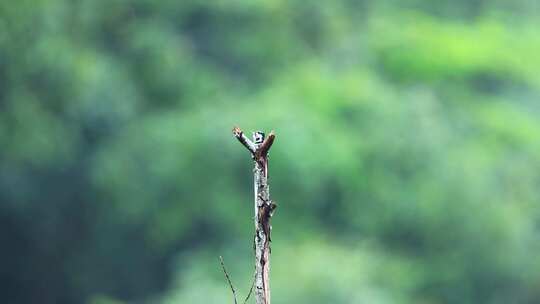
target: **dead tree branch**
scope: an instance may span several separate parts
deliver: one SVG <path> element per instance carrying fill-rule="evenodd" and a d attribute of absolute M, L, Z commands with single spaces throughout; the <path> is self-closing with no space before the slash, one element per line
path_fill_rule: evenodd
<path fill-rule="evenodd" d="M 256 150 L 256 147 L 254 143 L 252 142 L 246 137 L 241 129 L 237 127 L 233 127 L 233 131 L 232 129 L 234 135 L 238 140 L 241 143 L 250 151 L 252 155 L 255 154 Z"/>
<path fill-rule="evenodd" d="M 232 283 L 229 275 L 226 269 L 222 256 L 219 256 L 219 257 L 223 272 L 224 272 L 225 276 L 233 294 L 234 299 L 234 303 L 237 304 L 237 299 L 236 292 Z"/>
<path fill-rule="evenodd" d="M 274 131 L 271 131 L 267 138 L 266 138 L 257 150 L 256 153 L 258 157 L 267 157 L 269 149 L 270 149 L 274 141 L 275 137 Z"/>
<path fill-rule="evenodd" d="M 238 127 L 233 127 L 233 134 L 251 153 L 255 163 L 254 174 L 254 211 L 255 215 L 254 219 L 255 229 L 254 245 L 255 253 L 255 277 L 254 284 L 255 288 L 256 304 L 270 304 L 270 288 L 269 284 L 271 228 L 270 221 L 276 206 L 270 199 L 268 180 L 268 153 L 275 139 L 275 135 L 273 131 L 265 138 L 264 132 L 258 131 L 253 133 L 253 143 L 248 139 Z"/>

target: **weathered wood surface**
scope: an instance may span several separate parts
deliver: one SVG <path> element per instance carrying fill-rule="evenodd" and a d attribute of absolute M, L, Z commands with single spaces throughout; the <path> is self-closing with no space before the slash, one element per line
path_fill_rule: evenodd
<path fill-rule="evenodd" d="M 247 138 L 239 128 L 236 127 L 232 130 L 234 135 L 246 148 L 250 152 L 255 164 L 254 171 L 254 216 L 255 234 L 254 239 L 255 261 L 255 290 L 256 304 L 270 304 L 270 288 L 269 281 L 270 263 L 271 219 L 276 206 L 270 199 L 270 195 L 268 181 L 268 153 L 275 139 L 275 135 L 272 131 L 266 138 L 263 132 L 253 132 L 253 142 Z"/>

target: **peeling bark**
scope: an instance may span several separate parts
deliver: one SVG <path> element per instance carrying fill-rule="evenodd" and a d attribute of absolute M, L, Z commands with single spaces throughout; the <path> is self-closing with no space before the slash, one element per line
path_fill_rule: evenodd
<path fill-rule="evenodd" d="M 234 136 L 250 151 L 255 164 L 254 171 L 254 214 L 255 234 L 254 239 L 255 261 L 255 290 L 256 304 L 270 304 L 270 287 L 269 282 L 270 260 L 271 225 L 270 221 L 276 206 L 270 199 L 268 180 L 268 153 L 273 143 L 275 136 L 273 130 L 266 139 L 263 132 L 253 132 L 253 143 L 248 139 L 238 127 L 234 127 L 233 132 Z"/>

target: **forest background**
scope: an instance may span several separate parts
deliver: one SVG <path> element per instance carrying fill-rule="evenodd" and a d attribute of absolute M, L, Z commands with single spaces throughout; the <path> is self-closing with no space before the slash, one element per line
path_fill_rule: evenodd
<path fill-rule="evenodd" d="M 540 4 L 533 0 L 356 1 L 140 0 L 5 0 L 0 2 L 0 293 L 2 303 L 78 303 L 101 304 L 142 303 L 231 303 L 232 299 L 217 259 L 222 254 L 241 296 L 248 291 L 253 273 L 252 161 L 230 132 L 236 123 L 246 131 L 275 129 L 277 138 L 269 157 L 271 196 L 279 204 L 274 217 L 271 282 L 273 303 L 467 304 L 540 303 Z"/>

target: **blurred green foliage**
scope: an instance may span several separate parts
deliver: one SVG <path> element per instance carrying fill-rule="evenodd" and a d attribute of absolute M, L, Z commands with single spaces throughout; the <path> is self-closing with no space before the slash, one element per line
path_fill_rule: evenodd
<path fill-rule="evenodd" d="M 229 303 L 233 302 L 216 257 L 223 255 L 242 297 L 249 289 L 252 270 L 252 164 L 245 150 L 232 137 L 230 130 L 236 123 L 247 131 L 276 129 L 277 137 L 270 159 L 271 192 L 278 205 L 273 228 L 272 303 L 335 303 L 496 304 L 540 302 L 540 31 L 540 8 L 535 0 L 501 1 L 366 1 L 265 1 L 23 0 L 0 2 L 0 234 L 2 240 L 0 282 L 2 303 L 78 303 L 101 304 L 140 303 Z"/>

